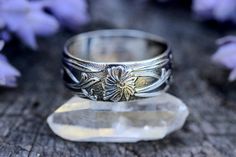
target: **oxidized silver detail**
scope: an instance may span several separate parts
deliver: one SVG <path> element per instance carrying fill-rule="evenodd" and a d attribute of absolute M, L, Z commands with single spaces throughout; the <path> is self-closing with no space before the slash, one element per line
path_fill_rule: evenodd
<path fill-rule="evenodd" d="M 105 30 L 103 31 L 97 31 L 82 34 L 69 40 L 65 47 L 63 62 L 63 74 L 65 85 L 70 89 L 76 92 L 79 96 L 98 101 L 111 101 L 115 102 L 120 101 L 127 101 L 156 96 L 162 91 L 167 90 L 171 77 L 171 53 L 167 44 L 156 36 L 144 32 L 129 30 Z M 100 42 L 95 38 L 101 36 L 105 38 L 114 37 L 119 37 L 128 36 L 139 39 L 150 40 L 152 44 L 156 42 L 156 46 L 163 45 L 167 45 L 167 48 L 161 53 L 153 58 L 139 61 L 115 62 L 98 62 L 81 59 L 75 55 L 74 49 L 69 49 L 70 45 L 79 42 L 85 42 L 82 51 L 86 50 L 88 54 L 95 50 L 90 49 L 92 37 L 98 43 Z M 113 38 L 108 41 L 112 42 Z"/>
<path fill-rule="evenodd" d="M 94 89 L 90 89 L 90 92 L 88 92 L 87 88 L 89 88 L 93 85 L 100 81 L 100 79 L 96 77 L 90 78 L 89 79 L 87 73 L 81 73 L 81 78 L 79 81 L 69 69 L 64 67 L 64 72 L 68 73 L 67 74 L 73 82 L 74 83 L 69 83 L 66 85 L 72 89 L 81 90 L 82 93 L 79 94 L 82 94 L 88 98 L 92 99 L 93 100 L 97 100 L 97 96 L 94 93 Z"/>
<path fill-rule="evenodd" d="M 103 93 L 103 99 L 106 100 L 116 101 L 120 101 L 123 96 L 127 102 L 130 98 L 130 96 L 133 96 L 135 92 L 135 82 L 137 78 L 137 77 L 132 76 L 131 72 L 125 67 L 123 66 L 113 66 L 115 67 L 108 68 L 107 71 L 108 74 L 107 75 L 104 82 L 102 84 L 104 90 Z"/>

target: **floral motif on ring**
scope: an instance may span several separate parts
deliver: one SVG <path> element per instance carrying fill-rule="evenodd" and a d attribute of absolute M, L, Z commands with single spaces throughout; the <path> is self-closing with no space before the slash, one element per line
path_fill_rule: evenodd
<path fill-rule="evenodd" d="M 134 95 L 135 91 L 135 82 L 137 79 L 137 77 L 132 76 L 131 73 L 126 67 L 122 66 L 114 66 L 112 67 L 107 69 L 107 73 L 108 73 L 103 84 L 103 90 L 104 88 L 103 95 L 103 99 L 105 100 L 109 100 L 115 102 L 120 101 L 122 98 L 123 96 L 127 102 L 130 98 L 130 97 Z"/>

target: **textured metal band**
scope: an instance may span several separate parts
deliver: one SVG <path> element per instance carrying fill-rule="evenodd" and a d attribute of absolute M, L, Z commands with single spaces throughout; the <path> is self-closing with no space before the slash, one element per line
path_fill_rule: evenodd
<path fill-rule="evenodd" d="M 158 95 L 160 91 L 166 90 L 169 86 L 169 82 L 171 77 L 171 59 L 172 57 L 170 48 L 166 42 L 157 36 L 144 32 L 132 30 L 121 30 L 103 30 L 84 33 L 78 35 L 68 40 L 65 45 L 63 59 L 63 78 L 66 86 L 70 89 L 74 91 L 80 96 L 99 101 L 127 101 L 141 98 L 152 97 Z M 114 51 L 113 47 L 120 43 L 119 47 L 119 51 L 111 53 L 113 55 L 124 55 L 120 51 L 126 48 L 132 50 L 136 44 L 137 53 L 144 53 L 139 56 L 148 56 L 148 52 L 144 52 L 139 48 L 140 44 L 143 45 L 141 48 L 145 47 L 149 53 L 152 53 L 149 58 L 145 57 L 137 61 L 127 61 L 105 62 L 95 61 L 97 58 L 91 60 L 89 56 L 98 53 L 102 58 L 106 58 L 106 54 L 102 54 L 104 48 L 104 52 L 110 49 Z M 96 52 L 97 49 L 102 49 Z M 128 45 L 132 43 L 135 45 Z"/>

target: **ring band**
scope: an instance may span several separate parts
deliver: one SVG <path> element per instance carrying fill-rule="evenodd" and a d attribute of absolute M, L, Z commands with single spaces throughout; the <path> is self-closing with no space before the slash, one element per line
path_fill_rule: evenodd
<path fill-rule="evenodd" d="M 99 101 L 111 101 L 115 102 L 120 101 L 128 101 L 143 98 L 156 96 L 162 91 L 164 91 L 168 89 L 171 76 L 171 59 L 172 57 L 169 45 L 162 39 L 152 34 L 134 30 L 124 30 L 116 29 L 114 30 L 103 30 L 84 33 L 78 35 L 68 40 L 65 45 L 63 59 L 63 78 L 66 86 L 75 92 L 80 96 Z"/>

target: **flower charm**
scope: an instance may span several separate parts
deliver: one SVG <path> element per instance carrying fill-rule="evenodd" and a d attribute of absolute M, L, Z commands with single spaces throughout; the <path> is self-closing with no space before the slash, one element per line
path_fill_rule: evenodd
<path fill-rule="evenodd" d="M 107 69 L 108 74 L 106 78 L 105 79 L 103 86 L 104 90 L 103 95 L 103 99 L 106 100 L 110 100 L 115 102 L 120 101 L 123 96 L 124 96 L 127 101 L 130 99 L 130 96 L 134 95 L 135 91 L 135 82 L 137 78 L 138 77 L 131 76 L 131 73 L 125 67 L 121 66 L 115 66 Z"/>

